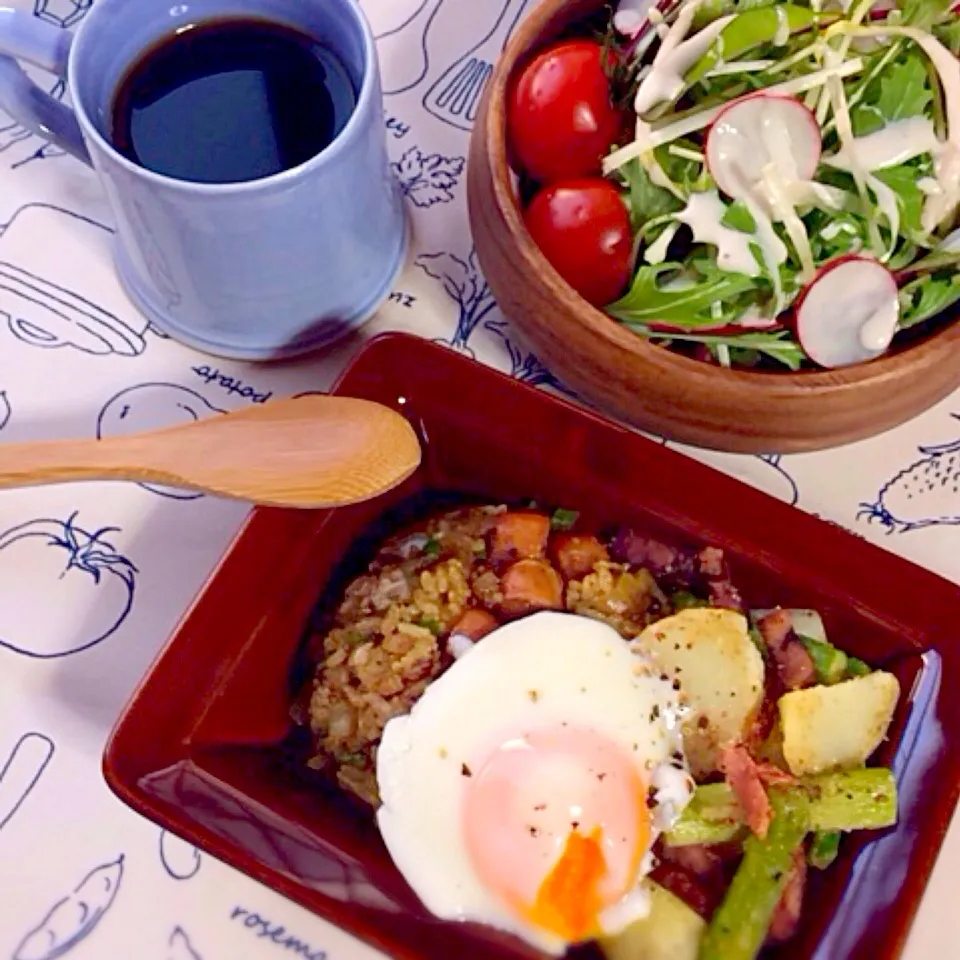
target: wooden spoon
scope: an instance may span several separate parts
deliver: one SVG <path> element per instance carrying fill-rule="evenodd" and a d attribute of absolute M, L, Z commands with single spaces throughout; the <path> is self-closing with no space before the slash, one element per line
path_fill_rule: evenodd
<path fill-rule="evenodd" d="M 72 440 L 0 445 L 0 488 L 95 480 L 122 480 L 170 485 L 261 504 L 303 508 L 323 508 L 345 505 L 377 497 L 409 477 L 420 463 L 421 451 L 417 436 L 408 421 L 397 412 L 375 402 L 338 396 L 308 395 L 299 398 L 279 400 L 168 429 L 97 440 Z"/>

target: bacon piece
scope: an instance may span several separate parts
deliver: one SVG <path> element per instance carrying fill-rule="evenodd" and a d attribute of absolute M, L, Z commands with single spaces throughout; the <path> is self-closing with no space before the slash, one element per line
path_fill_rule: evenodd
<path fill-rule="evenodd" d="M 653 868 L 650 874 L 651 879 L 665 888 L 693 910 L 705 920 L 709 921 L 713 913 L 722 901 L 726 885 L 722 883 L 705 883 L 688 870 L 678 864 L 662 861 Z"/>
<path fill-rule="evenodd" d="M 722 749 L 720 759 L 721 768 L 728 783 L 733 790 L 744 810 L 746 822 L 755 835 L 761 838 L 765 838 L 773 817 L 773 812 L 755 761 L 744 746 L 738 744 L 728 746 Z"/>
<path fill-rule="evenodd" d="M 639 535 L 627 528 L 619 530 L 612 544 L 612 552 L 616 560 L 645 568 L 663 585 L 678 589 L 688 589 L 699 579 L 700 565 L 697 557 L 693 552 L 666 545 L 656 540 Z"/>
<path fill-rule="evenodd" d="M 815 668 L 811 657 L 793 630 L 791 614 L 786 610 L 776 608 L 757 622 L 757 627 L 777 667 L 778 674 L 785 689 L 794 690 L 812 685 L 816 680 Z"/>
<path fill-rule="evenodd" d="M 664 844 L 661 851 L 662 859 L 681 867 L 702 879 L 706 879 L 717 872 L 723 865 L 724 859 L 714 847 L 702 844 L 695 844 L 679 846 L 672 846 Z"/>
<path fill-rule="evenodd" d="M 713 606 L 731 609 L 740 612 L 744 610 L 743 600 L 739 592 L 730 579 L 729 570 L 722 550 L 716 547 L 708 546 L 698 553 L 701 574 L 705 578 L 710 601 Z"/>
<path fill-rule="evenodd" d="M 775 764 L 762 761 L 754 761 L 758 777 L 765 787 L 780 786 L 794 786 L 797 782 L 797 778 L 792 775 Z"/>
<path fill-rule="evenodd" d="M 793 937 L 799 925 L 807 876 L 807 863 L 804 850 L 801 848 L 794 853 L 794 858 L 785 889 L 775 910 L 768 933 L 768 941 L 775 943 L 783 942 Z"/>
<path fill-rule="evenodd" d="M 547 561 L 536 559 L 523 559 L 508 568 L 502 577 L 500 583 L 502 594 L 500 609 L 503 615 L 509 617 L 520 617 L 538 610 L 553 609 L 562 609 L 563 582 L 557 572 Z"/>
<path fill-rule="evenodd" d="M 609 560 L 609 554 L 605 546 L 595 536 L 561 533 L 553 537 L 551 545 L 554 559 L 565 579 L 581 579 L 592 572 L 597 562 Z"/>
<path fill-rule="evenodd" d="M 498 566 L 526 559 L 538 559 L 544 556 L 550 532 L 550 519 L 546 515 L 528 511 L 503 513 L 497 517 L 491 534 L 490 551 L 490 560 L 493 565 Z"/>

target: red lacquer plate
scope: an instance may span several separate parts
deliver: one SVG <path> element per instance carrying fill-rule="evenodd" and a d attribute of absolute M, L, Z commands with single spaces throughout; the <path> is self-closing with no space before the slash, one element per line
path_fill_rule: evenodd
<path fill-rule="evenodd" d="M 892 734 L 879 759 L 894 766 L 900 789 L 900 823 L 894 830 L 845 839 L 841 857 L 829 871 L 816 875 L 808 891 L 801 933 L 789 944 L 768 953 L 779 960 L 886 960 L 899 956 L 960 791 L 960 646 L 960 590 L 946 581 L 832 526 L 610 422 L 416 337 L 389 333 L 368 343 L 333 392 L 380 401 L 406 413 L 425 444 L 423 466 L 403 486 L 377 501 L 335 511 L 255 510 L 134 695 L 112 734 L 104 759 L 105 780 L 122 800 L 141 814 L 395 957 L 429 960 L 533 960 L 535 950 L 477 926 L 439 922 L 426 913 L 391 863 L 369 813 L 359 809 L 336 789 L 306 774 L 290 743 L 289 707 L 307 623 L 322 594 L 336 589 L 375 522 L 402 503 L 452 491 L 493 501 L 525 499 L 579 509 L 586 524 L 598 528 L 627 523 L 676 544 L 711 543 L 725 548 L 736 580 L 751 607 L 798 606 L 821 610 L 831 637 L 849 652 L 898 674 L 904 690 Z"/>

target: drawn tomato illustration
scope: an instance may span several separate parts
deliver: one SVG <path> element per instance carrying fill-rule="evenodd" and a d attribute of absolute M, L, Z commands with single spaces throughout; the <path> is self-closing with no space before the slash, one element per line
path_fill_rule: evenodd
<path fill-rule="evenodd" d="M 118 552 L 106 538 L 119 528 L 104 528 L 92 534 L 75 524 L 76 512 L 66 520 L 38 519 L 15 526 L 0 535 L 0 646 L 36 659 L 62 657 L 94 646 L 113 634 L 129 614 L 134 599 L 136 567 Z"/>

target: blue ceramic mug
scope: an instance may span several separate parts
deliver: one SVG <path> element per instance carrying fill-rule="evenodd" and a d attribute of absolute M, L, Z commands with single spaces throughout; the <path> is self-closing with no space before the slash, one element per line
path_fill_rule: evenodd
<path fill-rule="evenodd" d="M 116 223 L 115 262 L 129 297 L 158 329 L 191 346 L 210 354 L 251 360 L 279 358 L 326 346 L 368 319 L 386 299 L 406 257 L 408 238 L 404 206 L 387 155 L 379 71 L 372 32 L 354 0 L 97 0 L 75 34 L 8 6 L 0 9 L 0 107 L 16 120 L 99 171 Z M 355 111 L 334 141 L 309 161 L 278 174 L 247 182 L 210 184 L 179 180 L 139 167 L 110 145 L 111 106 L 126 71 L 158 42 L 187 26 L 214 19 L 262 17 L 301 30 L 322 42 L 344 65 L 358 91 Z M 47 95 L 26 76 L 18 59 L 67 78 L 74 110 Z"/>

